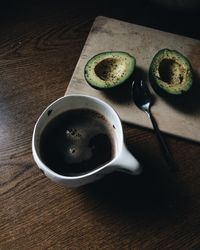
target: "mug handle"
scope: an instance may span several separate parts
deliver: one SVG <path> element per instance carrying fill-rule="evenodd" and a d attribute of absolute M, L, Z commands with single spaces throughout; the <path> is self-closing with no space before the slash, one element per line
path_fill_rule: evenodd
<path fill-rule="evenodd" d="M 130 152 L 124 144 L 122 147 L 121 153 L 120 154 L 117 158 L 114 163 L 115 166 L 117 166 L 117 169 L 120 171 L 128 173 L 128 174 L 137 175 L 141 174 L 142 170 L 142 167 L 138 161 Z"/>

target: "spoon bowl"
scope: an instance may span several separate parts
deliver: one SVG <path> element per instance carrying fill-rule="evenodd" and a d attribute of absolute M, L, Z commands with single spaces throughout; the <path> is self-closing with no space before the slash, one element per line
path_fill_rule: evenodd
<path fill-rule="evenodd" d="M 153 103 L 153 97 L 150 92 L 146 84 L 145 85 L 143 81 L 139 81 L 137 82 L 133 82 L 132 87 L 132 96 L 135 103 L 137 107 L 145 112 L 149 115 L 151 106 Z"/>

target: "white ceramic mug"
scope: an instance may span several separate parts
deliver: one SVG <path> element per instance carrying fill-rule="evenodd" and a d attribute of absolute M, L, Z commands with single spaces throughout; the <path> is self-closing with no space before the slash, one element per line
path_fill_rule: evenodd
<path fill-rule="evenodd" d="M 48 177 L 52 180 L 63 185 L 71 187 L 80 186 L 89 183 L 93 182 L 109 173 L 117 170 L 126 172 L 130 174 L 136 175 L 140 174 L 142 169 L 139 163 L 131 153 L 130 153 L 125 145 L 124 140 L 122 125 L 119 117 L 112 107 L 106 103 L 99 99 L 94 97 L 83 95 L 69 95 L 60 98 L 48 106 L 41 115 L 37 121 L 34 128 L 32 140 L 32 147 L 33 157 L 35 161 L 38 166 L 44 173 Z M 49 122 L 60 114 L 66 111 L 80 108 L 83 109 L 87 108 L 95 111 L 103 115 L 108 121 L 112 126 L 114 132 L 116 152 L 114 158 L 109 162 L 102 166 L 98 167 L 94 166 L 93 170 L 89 172 L 78 175 L 72 176 L 66 176 L 59 174 L 52 170 L 42 161 L 41 156 L 39 144 L 42 132 L 49 123 Z"/>

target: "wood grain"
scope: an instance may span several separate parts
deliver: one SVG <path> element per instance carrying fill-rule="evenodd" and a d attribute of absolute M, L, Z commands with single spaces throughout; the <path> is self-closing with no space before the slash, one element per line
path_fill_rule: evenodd
<path fill-rule="evenodd" d="M 199 21 L 199 15 L 194 13 L 177 14 L 164 11 L 160 15 L 159 8 L 144 2 L 134 5 L 135 11 L 130 8 L 132 2 L 126 1 L 126 6 L 121 7 L 120 2 L 92 1 L 83 2 L 79 1 L 69 3 L 65 1 L 13 1 L 9 1 L 1 5 L 0 16 L 0 205 L 0 249 L 68 249 L 72 250 L 83 249 L 140 249 L 166 249 L 197 250 L 200 246 L 200 218 L 199 214 L 200 206 L 200 194 L 199 190 L 200 174 L 200 148 L 198 144 L 166 136 L 165 137 L 179 166 L 179 170 L 175 173 L 168 173 L 158 144 L 153 132 L 136 126 L 124 124 L 125 139 L 129 148 L 144 165 L 144 173 L 139 177 L 132 177 L 118 173 L 108 176 L 97 183 L 75 189 L 64 188 L 48 180 L 38 169 L 32 158 L 31 145 L 32 130 L 39 115 L 48 104 L 64 94 L 77 62 L 94 19 L 98 15 L 107 15 L 140 24 L 200 39 L 200 31 L 195 28 Z"/>

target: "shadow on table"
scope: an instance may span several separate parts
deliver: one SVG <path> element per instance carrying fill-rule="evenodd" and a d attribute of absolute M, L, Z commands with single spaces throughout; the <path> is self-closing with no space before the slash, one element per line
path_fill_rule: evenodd
<path fill-rule="evenodd" d="M 176 180 L 176 173 L 170 173 L 165 166 L 158 162 L 157 159 L 150 161 L 147 159 L 139 162 L 142 162 L 144 169 L 143 173 L 139 176 L 132 176 L 122 173 L 116 172 L 105 177 L 101 180 L 86 187 L 90 197 L 92 200 L 100 202 L 101 206 L 107 206 L 107 209 L 111 210 L 110 212 L 118 211 L 121 214 L 126 214 L 127 216 L 138 215 L 144 216 L 145 214 L 160 215 L 166 216 L 167 215 L 175 214 L 181 209 L 183 201 L 185 207 L 187 202 L 183 200 L 182 194 L 183 190 L 181 190 Z"/>

